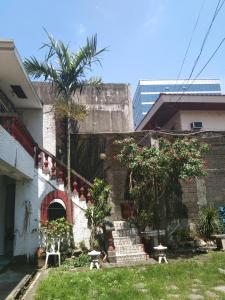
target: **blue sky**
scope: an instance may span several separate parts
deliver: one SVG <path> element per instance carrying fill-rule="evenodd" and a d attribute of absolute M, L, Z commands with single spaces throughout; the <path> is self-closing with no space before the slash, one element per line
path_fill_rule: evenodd
<path fill-rule="evenodd" d="M 102 55 L 102 68 L 95 69 L 95 75 L 100 75 L 104 82 L 118 82 L 131 83 L 133 93 L 139 79 L 176 79 L 196 19 L 203 0 L 66 0 L 62 1 L 50 0 L 40 0 L 36 1 L 26 0 L 1 0 L 0 7 L 0 38 L 13 39 L 22 58 L 32 56 L 42 57 L 42 53 L 39 48 L 46 38 L 43 28 L 44 27 L 57 38 L 69 43 L 73 50 L 85 43 L 87 37 L 97 32 L 99 48 L 108 46 L 109 50 Z M 204 35 L 208 27 L 218 0 L 206 0 L 189 54 L 180 78 L 186 78 L 189 74 L 199 50 Z M 225 35 L 225 4 L 213 27 L 196 70 L 198 72 L 210 56 Z M 199 78 L 219 78 L 225 84 L 225 42 L 214 59 Z"/>

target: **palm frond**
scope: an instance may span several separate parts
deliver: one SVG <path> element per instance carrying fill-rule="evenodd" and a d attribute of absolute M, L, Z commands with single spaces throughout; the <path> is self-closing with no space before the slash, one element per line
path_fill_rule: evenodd
<path fill-rule="evenodd" d="M 99 55 L 107 49 L 105 48 L 98 51 L 97 48 L 97 34 L 87 39 L 86 45 L 82 47 L 75 53 L 70 52 L 69 46 L 60 41 L 55 40 L 53 36 L 44 29 L 48 38 L 48 42 L 43 44 L 41 48 L 47 48 L 47 53 L 43 61 L 40 62 L 34 57 L 25 60 L 24 64 L 27 71 L 31 76 L 37 79 L 43 76 L 45 81 L 51 82 L 53 89 L 56 93 L 57 97 L 61 96 L 68 100 L 78 91 L 82 92 L 83 87 L 90 86 L 99 87 L 101 84 L 101 79 L 97 77 L 87 79 L 88 72 L 92 71 L 92 65 L 96 63 L 101 64 Z"/>
<path fill-rule="evenodd" d="M 36 79 L 41 77 L 44 76 L 45 80 L 55 80 L 57 77 L 57 73 L 53 66 L 51 64 L 47 64 L 44 60 L 44 62 L 40 62 L 34 57 L 29 58 L 31 59 L 25 59 L 24 64 L 24 66 L 28 74 L 32 76 Z"/>
<path fill-rule="evenodd" d="M 99 63 L 101 66 L 101 61 L 99 57 L 99 54 L 103 53 L 108 48 L 104 48 L 98 51 L 97 50 L 97 36 L 96 34 L 90 38 L 87 38 L 87 40 L 86 45 L 80 48 L 79 51 L 76 52 L 74 58 L 74 66 L 78 74 L 86 70 L 84 69 L 90 68 L 93 63 Z"/>

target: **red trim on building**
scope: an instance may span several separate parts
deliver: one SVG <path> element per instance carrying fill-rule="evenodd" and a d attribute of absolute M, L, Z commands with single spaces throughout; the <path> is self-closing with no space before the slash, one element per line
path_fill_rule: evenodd
<path fill-rule="evenodd" d="M 69 200 L 66 193 L 62 191 L 58 190 L 54 190 L 46 195 L 42 201 L 40 211 L 40 223 L 43 224 L 48 220 L 48 216 L 47 213 L 49 204 L 55 199 L 60 199 L 64 202 L 66 209 L 66 220 L 69 221 L 68 210 Z M 71 206 L 72 222 L 73 224 L 73 206 Z"/>
<path fill-rule="evenodd" d="M 30 155 L 30 156 L 34 157 L 34 147 L 36 143 L 31 135 L 24 125 L 17 117 L 13 116 L 1 116 L 0 119 L 0 125 L 19 142 L 23 147 Z"/>

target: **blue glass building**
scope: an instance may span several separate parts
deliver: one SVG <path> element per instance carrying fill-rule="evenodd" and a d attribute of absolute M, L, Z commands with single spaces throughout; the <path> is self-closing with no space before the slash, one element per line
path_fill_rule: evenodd
<path fill-rule="evenodd" d="M 209 80 L 211 79 L 200 79 L 195 81 L 191 80 L 140 80 L 134 95 L 133 102 L 133 109 L 134 129 L 138 126 L 144 117 L 151 108 L 154 103 L 159 96 L 160 93 L 170 93 L 181 94 L 185 93 L 200 94 L 221 94 L 221 87 L 220 80 L 215 79 Z"/>

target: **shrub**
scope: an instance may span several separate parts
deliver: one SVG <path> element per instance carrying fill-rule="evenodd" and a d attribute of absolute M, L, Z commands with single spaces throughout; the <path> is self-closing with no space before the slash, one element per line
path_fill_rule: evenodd
<path fill-rule="evenodd" d="M 92 206 L 87 208 L 86 212 L 86 216 L 88 221 L 88 227 L 90 228 L 91 232 L 90 243 L 90 247 L 93 249 L 97 247 L 96 245 L 97 235 L 100 229 L 104 230 L 106 219 L 106 217 L 110 216 L 111 211 L 111 207 L 109 203 L 109 200 L 110 186 L 106 184 L 103 180 L 95 178 L 91 189 L 90 190 L 92 197 Z"/>
<path fill-rule="evenodd" d="M 74 267 L 85 267 L 90 265 L 90 260 L 91 262 L 90 256 L 86 255 L 88 254 L 83 253 L 82 252 L 79 256 L 74 259 Z"/>
<path fill-rule="evenodd" d="M 173 234 L 173 236 L 176 241 L 177 242 L 191 240 L 192 238 L 190 231 L 188 228 L 177 228 Z"/>
<path fill-rule="evenodd" d="M 62 254 L 62 257 L 65 257 L 70 256 L 74 247 L 72 229 L 72 225 L 68 223 L 65 219 L 66 218 L 59 218 L 59 219 L 48 221 L 43 225 L 40 227 L 39 231 L 41 235 L 42 242 L 44 245 L 46 247 L 50 240 L 54 238 L 59 238 L 61 241 L 61 245 L 60 249 Z"/>
<path fill-rule="evenodd" d="M 197 232 L 200 236 L 201 237 L 207 240 L 209 240 L 212 234 L 216 234 L 224 232 L 223 231 L 223 226 L 222 221 L 216 209 L 211 207 L 205 207 L 200 210 L 198 215 L 196 228 Z"/>

